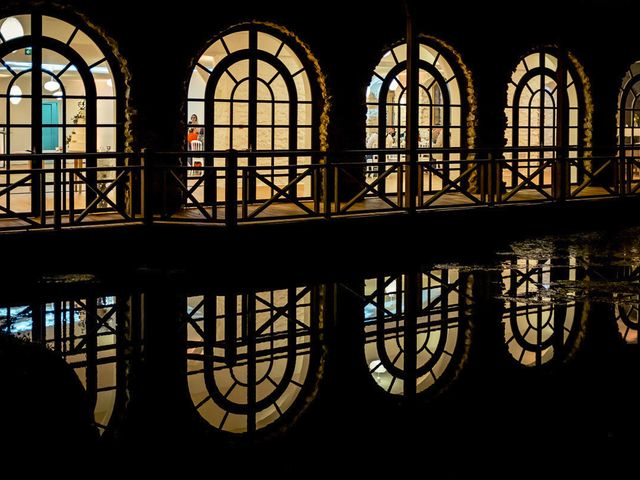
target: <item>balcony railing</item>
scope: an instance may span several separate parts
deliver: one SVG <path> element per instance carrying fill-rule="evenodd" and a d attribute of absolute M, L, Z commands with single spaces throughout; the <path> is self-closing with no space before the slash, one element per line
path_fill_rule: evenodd
<path fill-rule="evenodd" d="M 333 152 L 309 151 L 249 151 L 150 153 L 48 154 L 0 155 L 0 230 L 59 229 L 89 225 L 152 223 L 189 223 L 231 226 L 246 223 L 335 218 L 360 215 L 407 214 L 441 208 L 484 208 L 500 204 L 554 202 L 593 198 L 609 198 L 637 195 L 640 190 L 640 158 L 621 154 L 605 157 L 583 157 L 572 151 L 559 158 L 553 149 L 507 149 L 504 158 L 494 158 L 489 151 L 461 149 L 418 149 L 410 162 L 407 150 L 386 149 Z"/>

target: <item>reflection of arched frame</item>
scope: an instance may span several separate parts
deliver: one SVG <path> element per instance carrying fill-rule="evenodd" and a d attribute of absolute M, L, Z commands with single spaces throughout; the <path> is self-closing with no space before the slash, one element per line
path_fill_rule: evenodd
<path fill-rule="evenodd" d="M 1 153 L 22 153 L 123 151 L 124 144 L 124 92 L 122 75 L 118 61 L 102 38 L 87 28 L 82 28 L 50 16 L 33 13 L 0 20 L 0 30 L 6 22 L 18 22 L 22 30 L 11 34 L 9 38 L 0 35 L 0 128 L 3 132 Z M 41 185 L 40 177 L 23 174 L 12 175 L 11 182 L 18 185 L 0 199 L 0 209 L 30 215 L 39 215 L 43 208 L 49 211 L 53 208 L 53 173 L 46 178 L 46 185 Z M 86 174 L 86 183 L 80 180 L 83 173 L 74 177 L 76 184 L 72 187 L 66 177 L 61 187 L 62 192 L 61 207 L 63 211 L 83 209 L 95 201 L 102 181 L 114 180 L 115 174 L 89 170 Z M 51 160 L 5 162 L 4 171 L 54 167 Z M 66 160 L 66 167 L 106 167 L 115 165 L 115 159 Z M 123 206 L 125 199 L 124 188 L 120 184 L 109 195 L 110 200 Z"/>
<path fill-rule="evenodd" d="M 528 55 L 521 60 L 513 73 L 507 89 L 507 116 L 508 124 L 506 133 L 507 147 L 523 147 L 529 150 L 514 154 L 506 153 L 505 157 L 530 161 L 515 163 L 507 163 L 502 173 L 503 179 L 507 188 L 513 188 L 528 178 L 531 183 L 526 183 L 527 189 L 534 185 L 550 189 L 553 185 L 553 168 L 545 166 L 543 159 L 556 157 L 558 153 L 553 147 L 562 148 L 571 157 L 583 156 L 585 145 L 585 133 L 584 122 L 586 110 L 585 89 L 571 56 L 566 54 L 561 54 L 556 47 L 546 47 Z M 579 179 L 578 168 L 572 167 L 569 173 L 569 182 L 576 183 Z"/>
<path fill-rule="evenodd" d="M 250 23 L 239 25 L 225 31 L 209 46 L 196 63 L 189 83 L 188 104 L 188 118 L 196 114 L 201 124 L 195 127 L 203 130 L 203 146 L 206 151 L 234 149 L 241 150 L 294 150 L 319 149 L 321 117 L 325 102 L 315 62 L 308 50 L 292 33 L 270 24 Z M 248 160 L 249 165 L 266 166 L 306 165 L 311 162 L 310 157 L 266 155 Z M 253 177 L 249 179 L 249 200 L 268 198 L 275 193 L 273 187 Z M 271 169 L 260 171 L 272 184 L 282 187 L 295 178 L 295 170 L 277 170 L 280 175 L 276 177 Z M 297 193 L 300 198 L 310 197 L 312 193 L 309 180 L 297 184 Z M 215 184 L 205 181 L 204 199 L 212 198 Z M 222 160 L 206 159 L 208 165 L 216 164 Z"/>
<path fill-rule="evenodd" d="M 618 108 L 618 140 L 620 148 L 624 150 L 624 155 L 629 161 L 626 172 L 626 179 L 637 184 L 640 179 L 640 62 L 635 62 L 629 68 L 625 74 L 619 95 Z"/>
<path fill-rule="evenodd" d="M 614 314 L 619 333 L 624 341 L 629 344 L 638 344 L 638 333 L 640 305 L 640 295 L 630 292 L 626 293 L 620 292 L 613 293 L 614 307 Z M 627 266 L 618 268 L 619 276 L 616 278 L 635 287 L 640 279 L 640 268 L 636 266 Z"/>
<path fill-rule="evenodd" d="M 466 146 L 468 141 L 466 125 L 469 108 L 466 95 L 467 80 L 455 55 L 442 43 L 432 38 L 424 37 L 420 39 L 418 111 L 419 143 L 421 148 L 461 147 Z M 407 115 L 406 109 L 407 45 L 403 43 L 386 52 L 375 69 L 367 90 L 367 148 L 406 148 L 405 140 Z M 381 187 L 395 192 L 395 177 L 391 176 Z M 446 153 L 432 158 L 456 160 L 460 158 L 459 154 Z M 397 155 L 385 155 L 379 161 L 397 161 Z M 460 167 L 456 165 L 451 169 L 458 171 Z M 395 132 L 394 136 L 389 134 Z"/>
<path fill-rule="evenodd" d="M 619 332 L 622 338 L 626 343 L 633 344 L 638 344 L 638 338 L 639 312 L 640 299 L 637 295 L 632 304 L 630 301 L 624 302 L 616 302 L 615 307 L 615 316 Z"/>
<path fill-rule="evenodd" d="M 469 333 L 468 312 L 471 302 L 466 293 L 465 276 L 459 276 L 458 270 L 431 270 L 420 276 L 415 290 L 421 294 L 415 322 L 408 318 L 406 305 L 408 288 L 407 282 L 412 281 L 410 276 L 404 275 L 365 280 L 364 314 L 365 318 L 365 357 L 370 374 L 377 384 L 390 395 L 401 395 L 420 394 L 432 389 L 437 385 L 444 387 L 456 374 L 466 359 L 469 345 L 468 339 Z"/>
<path fill-rule="evenodd" d="M 318 335 L 322 327 L 321 313 L 318 307 L 318 292 L 316 288 L 306 287 L 235 295 L 192 297 L 188 298 L 188 382 L 191 399 L 201 417 L 214 428 L 220 431 L 242 434 L 254 432 L 268 428 L 272 430 L 297 416 L 310 400 L 319 377 L 322 358 Z"/>
<path fill-rule="evenodd" d="M 116 411 L 124 406 L 123 384 L 124 365 L 121 360 L 123 353 L 122 305 L 118 303 L 115 297 L 92 298 L 0 308 L 0 330 L 44 345 L 61 355 L 66 362 L 72 367 L 87 391 L 90 403 L 94 408 L 94 421 L 101 434 L 108 428 Z"/>
<path fill-rule="evenodd" d="M 577 269 L 575 258 L 571 258 L 568 265 L 555 265 L 551 260 L 541 261 L 520 258 L 505 266 L 503 278 L 505 297 L 505 311 L 504 316 L 505 340 L 510 354 L 520 364 L 526 366 L 540 366 L 554 360 L 562 360 L 570 350 L 578 347 L 581 339 L 584 306 L 570 299 L 558 299 L 553 296 L 547 297 L 547 291 L 560 281 L 576 282 Z"/>

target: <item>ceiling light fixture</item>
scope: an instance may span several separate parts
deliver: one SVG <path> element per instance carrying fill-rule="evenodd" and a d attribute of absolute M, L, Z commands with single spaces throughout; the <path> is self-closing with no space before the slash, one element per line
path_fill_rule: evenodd
<path fill-rule="evenodd" d="M 49 78 L 51 79 L 44 84 L 44 89 L 50 92 L 54 92 L 60 89 L 60 86 L 58 82 L 53 79 L 53 76 Z"/>
<path fill-rule="evenodd" d="M 1 33 L 6 42 L 7 41 L 24 36 L 24 30 L 21 23 L 17 18 L 13 17 L 8 17 L 2 24 L 0 27 L 0 35 Z"/>
<path fill-rule="evenodd" d="M 17 85 L 13 85 L 9 91 L 9 95 L 10 103 L 14 105 L 18 105 L 21 102 L 22 98 L 22 92 L 21 88 Z"/>

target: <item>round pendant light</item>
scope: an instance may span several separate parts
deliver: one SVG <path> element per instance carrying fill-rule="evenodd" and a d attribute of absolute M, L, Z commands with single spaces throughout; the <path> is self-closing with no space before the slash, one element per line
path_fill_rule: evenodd
<path fill-rule="evenodd" d="M 9 95 L 10 103 L 14 105 L 18 105 L 21 102 L 22 98 L 22 92 L 21 88 L 17 85 L 13 85 L 9 91 Z"/>
<path fill-rule="evenodd" d="M 54 92 L 60 89 L 60 86 L 58 82 L 53 79 L 53 76 L 49 78 L 51 79 L 44 84 L 44 89 L 50 92 Z"/>
<path fill-rule="evenodd" d="M 14 17 L 7 17 L 0 27 L 0 33 L 6 41 L 24 36 L 24 30 L 22 25 L 18 19 Z"/>

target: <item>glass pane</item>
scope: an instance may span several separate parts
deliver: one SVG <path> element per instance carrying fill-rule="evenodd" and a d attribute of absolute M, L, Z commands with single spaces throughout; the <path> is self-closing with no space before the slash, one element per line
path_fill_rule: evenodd
<path fill-rule="evenodd" d="M 86 152 L 86 128 L 83 124 L 79 124 L 68 128 L 67 129 L 66 148 L 68 152 Z"/>
<path fill-rule="evenodd" d="M 297 149 L 311 149 L 313 140 L 312 135 L 312 128 L 298 128 L 298 142 Z"/>
<path fill-rule="evenodd" d="M 554 55 L 550 54 L 546 54 L 544 55 L 545 63 L 545 67 L 553 71 L 557 70 L 557 59 Z"/>
<path fill-rule="evenodd" d="M 9 138 L 8 153 L 27 153 L 32 150 L 31 131 L 31 127 L 12 127 L 9 131 Z M 15 166 L 17 169 L 21 162 L 11 162 L 12 168 Z"/>
<path fill-rule="evenodd" d="M 89 67 L 98 61 L 104 58 L 104 55 L 94 42 L 89 37 L 86 33 L 79 31 L 75 36 L 71 44 L 71 46 L 83 59 Z"/>
<path fill-rule="evenodd" d="M 71 99 L 73 100 L 66 100 L 66 123 L 69 125 L 84 125 L 86 122 L 86 117 L 85 113 L 86 105 L 86 100 Z"/>
<path fill-rule="evenodd" d="M 271 87 L 262 82 L 258 82 L 257 87 L 257 100 L 270 102 L 274 100 L 273 95 L 274 92 L 272 91 Z"/>
<path fill-rule="evenodd" d="M 275 132 L 270 128 L 262 128 L 258 127 L 256 132 L 257 140 L 257 144 L 256 148 L 259 150 L 270 150 L 274 148 L 272 141 L 272 134 Z"/>
<path fill-rule="evenodd" d="M 275 128 L 274 130 L 275 140 L 274 145 L 274 149 L 285 149 L 285 150 L 289 148 L 289 128 Z"/>
<path fill-rule="evenodd" d="M 313 121 L 312 113 L 313 109 L 312 110 L 312 105 L 308 104 L 298 104 L 298 125 L 311 125 Z"/>
<path fill-rule="evenodd" d="M 294 82 L 295 80 L 296 89 L 298 97 L 298 101 L 312 101 L 312 91 L 307 72 L 305 71 L 295 77 Z"/>
<path fill-rule="evenodd" d="M 236 82 L 225 72 L 224 72 L 218 82 L 213 96 L 217 99 L 231 99 L 231 94 L 236 84 Z"/>
<path fill-rule="evenodd" d="M 249 60 L 242 60 L 235 63 L 228 68 L 228 72 L 234 77 L 236 81 L 240 82 L 248 77 L 249 73 Z"/>
<path fill-rule="evenodd" d="M 108 125 L 116 123 L 116 100 L 97 100 L 97 125 Z"/>
<path fill-rule="evenodd" d="M 56 39 L 66 44 L 75 29 L 75 27 L 68 23 L 53 17 L 43 16 L 42 18 L 43 36 Z"/>
<path fill-rule="evenodd" d="M 9 117 L 8 122 L 13 125 L 27 125 L 31 124 L 31 109 L 32 101 L 30 98 L 18 97 L 10 97 L 9 106 Z M 31 148 L 29 146 L 25 148 Z"/>
<path fill-rule="evenodd" d="M 407 48 L 405 43 L 394 48 L 393 51 L 395 54 L 396 59 L 397 57 L 397 62 L 400 63 L 406 61 L 407 55 Z M 389 56 L 393 58 L 391 55 Z"/>
<path fill-rule="evenodd" d="M 285 44 L 280 53 L 278 59 L 284 64 L 291 74 L 297 73 L 303 66 L 298 57 L 289 46 Z"/>
<path fill-rule="evenodd" d="M 25 54 L 24 50 L 18 50 L 10 53 L 3 58 L 4 61 L 13 72 L 12 74 L 3 66 L 0 68 L 0 73 L 11 76 L 2 78 L 11 78 L 14 74 L 18 77 L 14 83 L 19 86 L 23 95 L 27 95 L 31 94 L 31 86 L 30 73 L 23 73 L 32 70 L 32 61 L 31 56 Z"/>
<path fill-rule="evenodd" d="M 227 54 L 220 40 L 218 40 L 208 48 L 205 52 L 200 58 L 198 63 L 205 67 L 207 70 L 212 71 L 217 63 Z"/>
<path fill-rule="evenodd" d="M 214 123 L 217 125 L 226 125 L 230 124 L 230 104 L 225 102 L 214 102 Z M 193 108 L 196 108 L 195 104 Z M 204 118 L 203 116 L 199 118 Z"/>
<path fill-rule="evenodd" d="M 275 56 L 282 43 L 282 41 L 271 35 L 267 34 L 263 32 L 258 32 L 258 49 L 265 51 Z"/>
<path fill-rule="evenodd" d="M 105 61 L 91 69 L 94 79 L 98 96 L 107 96 L 111 97 L 115 96 L 115 86 L 111 69 L 107 61 Z"/>
<path fill-rule="evenodd" d="M 288 101 L 290 98 L 289 92 L 286 84 L 282 76 L 277 76 L 274 80 L 271 86 L 274 96 L 276 100 L 284 101 Z"/>
<path fill-rule="evenodd" d="M 117 149 L 116 140 L 117 136 L 115 127 L 97 127 L 97 146 L 98 152 L 108 152 L 113 151 L 114 153 Z"/>
<path fill-rule="evenodd" d="M 189 86 L 188 97 L 190 99 L 203 99 L 205 95 L 206 83 L 209 78 L 209 74 L 205 72 L 200 68 L 196 67 L 193 72 L 191 78 Z"/>
<path fill-rule="evenodd" d="M 232 125 L 249 125 L 249 107 L 248 103 L 244 102 L 234 102 L 232 105 Z"/>
<path fill-rule="evenodd" d="M 433 64 L 435 59 L 437 55 L 437 53 L 434 49 L 429 46 L 422 44 L 420 46 L 420 51 L 419 55 L 421 60 L 425 61 L 431 64 Z"/>
<path fill-rule="evenodd" d="M 273 104 L 269 103 L 257 103 L 257 125 L 273 125 L 276 120 L 274 112 Z"/>
<path fill-rule="evenodd" d="M 247 30 L 232 33 L 224 37 L 224 41 L 229 49 L 231 53 L 240 50 L 244 50 L 249 48 L 249 34 Z"/>
<path fill-rule="evenodd" d="M 70 67 L 60 78 L 64 87 L 66 97 L 67 96 L 85 96 L 86 94 L 84 83 L 80 75 L 75 67 Z"/>

